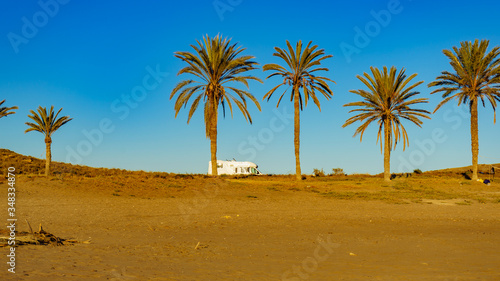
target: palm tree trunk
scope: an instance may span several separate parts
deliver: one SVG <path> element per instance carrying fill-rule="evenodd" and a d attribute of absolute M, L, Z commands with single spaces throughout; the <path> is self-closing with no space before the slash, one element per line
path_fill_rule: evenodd
<path fill-rule="evenodd" d="M 384 180 L 388 182 L 391 180 L 390 165 L 390 154 L 391 150 L 390 135 L 390 121 L 386 120 L 384 124 Z"/>
<path fill-rule="evenodd" d="M 294 144 L 295 148 L 296 170 L 296 177 L 297 181 L 302 179 L 300 163 L 300 157 L 299 153 L 300 145 L 300 110 L 299 97 L 299 93 L 298 89 L 294 89 Z"/>
<path fill-rule="evenodd" d="M 45 176 L 49 176 L 50 174 L 51 155 L 51 140 L 50 138 L 46 138 L 45 140 L 46 146 L 46 159 L 45 172 Z"/>
<path fill-rule="evenodd" d="M 211 123 L 210 135 L 211 147 L 211 151 L 212 175 L 214 176 L 218 176 L 217 165 L 217 120 L 217 105 L 214 101 L 213 111 L 214 110 L 211 117 L 212 119 L 210 123 Z"/>
<path fill-rule="evenodd" d="M 478 176 L 478 122 L 478 103 L 476 98 L 475 97 L 472 101 L 471 110 L 471 136 L 472 158 L 472 171 L 473 169 L 472 180 L 477 182 Z"/>

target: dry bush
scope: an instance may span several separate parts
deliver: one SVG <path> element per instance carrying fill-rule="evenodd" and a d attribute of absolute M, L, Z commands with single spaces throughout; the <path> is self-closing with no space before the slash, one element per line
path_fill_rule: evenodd
<path fill-rule="evenodd" d="M 336 176 L 341 175 L 345 175 L 345 174 L 342 168 L 333 168 L 332 171 L 332 175 Z"/>
<path fill-rule="evenodd" d="M 315 168 L 314 170 L 313 168 L 313 175 L 317 177 L 324 177 L 325 175 L 324 170 L 322 169 L 320 170 Z"/>

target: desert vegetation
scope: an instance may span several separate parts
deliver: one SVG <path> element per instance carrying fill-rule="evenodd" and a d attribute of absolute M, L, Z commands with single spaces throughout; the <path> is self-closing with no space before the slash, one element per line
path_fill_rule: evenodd
<path fill-rule="evenodd" d="M 371 67 L 372 76 L 365 72 L 363 76 L 357 76 L 369 90 L 352 90 L 351 92 L 360 96 L 363 101 L 350 103 L 343 105 L 350 107 L 360 107 L 349 111 L 357 114 L 346 121 L 343 127 L 350 125 L 358 121 L 362 123 L 356 130 L 354 136 L 360 134 L 360 141 L 362 140 L 363 134 L 370 124 L 377 122 L 379 126 L 377 141 L 380 140 L 381 150 L 384 146 L 384 180 L 389 182 L 391 178 L 390 167 L 390 156 L 391 150 L 396 148 L 397 143 L 401 140 L 403 141 L 403 151 L 409 143 L 409 137 L 401 121 L 405 119 L 421 127 L 422 122 L 419 118 L 425 118 L 430 119 L 428 110 L 411 108 L 416 104 L 429 102 L 426 98 L 415 98 L 419 93 L 413 89 L 424 82 L 422 81 L 413 84 L 409 84 L 416 74 L 407 77 L 403 68 L 398 74 L 395 67 L 391 67 L 390 72 L 385 66 L 382 73 L 378 68 Z"/>
<path fill-rule="evenodd" d="M 289 41 L 286 42 L 288 50 L 276 47 L 273 55 L 283 60 L 288 68 L 286 68 L 278 64 L 265 64 L 262 70 L 274 72 L 267 77 L 280 76 L 284 81 L 279 84 L 266 93 L 263 98 L 269 100 L 276 90 L 282 86 L 287 86 L 292 87 L 290 99 L 294 104 L 294 143 L 296 166 L 296 180 L 302 179 L 300 163 L 300 113 L 307 105 L 309 99 L 313 100 L 320 111 L 321 109 L 319 100 L 316 95 L 316 92 L 321 93 L 327 100 L 331 98 L 332 92 L 327 82 L 335 82 L 327 77 L 316 76 L 316 71 L 328 71 L 328 68 L 321 67 L 321 61 L 333 56 L 326 55 L 323 49 L 318 49 L 317 45 L 311 46 L 312 42 L 308 43 L 303 51 L 301 41 L 297 42 L 295 49 L 293 48 Z M 277 107 L 278 107 L 287 90 L 278 98 Z"/>
<path fill-rule="evenodd" d="M 245 73 L 256 68 L 257 63 L 253 61 L 254 57 L 249 55 L 239 56 L 245 49 L 232 44 L 230 39 L 225 39 L 218 35 L 212 39 L 207 35 L 202 42 L 197 41 L 198 46 L 192 45 L 196 53 L 184 52 L 176 52 L 175 56 L 189 65 L 180 70 L 177 75 L 190 74 L 197 77 L 198 81 L 192 80 L 185 80 L 181 82 L 172 90 L 171 99 L 179 92 L 175 105 L 176 117 L 182 107 L 186 107 L 191 97 L 195 94 L 199 93 L 193 100 L 188 117 L 188 123 L 199 105 L 200 101 L 204 101 L 204 116 L 206 132 L 206 136 L 211 142 L 211 152 L 212 174 L 217 176 L 217 129 L 219 105 L 222 106 L 223 115 L 225 118 L 225 107 L 228 106 L 232 117 L 234 103 L 243 114 L 248 122 L 253 123 L 247 107 L 247 99 L 249 99 L 261 110 L 259 103 L 250 92 L 236 88 L 229 83 L 234 82 L 243 84 L 249 89 L 248 80 L 262 81 L 258 78 Z M 229 93 L 234 92 L 239 99 Z"/>
<path fill-rule="evenodd" d="M 25 130 L 25 134 L 26 133 L 33 131 L 39 132 L 43 134 L 45 138 L 44 139 L 46 146 L 46 154 L 45 177 L 50 175 L 51 154 L 52 134 L 54 133 L 61 127 L 73 119 L 68 116 L 57 117 L 62 110 L 62 108 L 55 114 L 53 105 L 48 112 L 46 108 L 39 106 L 36 112 L 32 110 L 29 112 L 32 114 L 27 116 L 35 122 L 26 122 L 29 128 Z"/>
<path fill-rule="evenodd" d="M 475 39 L 474 43 L 467 41 L 461 42 L 461 47 L 453 47 L 453 51 L 449 50 L 443 50 L 444 55 L 449 58 L 452 67 L 454 72 L 444 71 L 433 82 L 429 83 L 428 87 L 441 87 L 431 92 L 431 94 L 438 93 L 442 93 L 443 100 L 439 103 L 434 111 L 435 112 L 444 104 L 452 100 L 457 100 L 459 105 L 464 104 L 468 104 L 470 109 L 471 119 L 471 123 L 470 127 L 471 135 L 472 165 L 472 181 L 478 180 L 478 154 L 479 150 L 478 137 L 478 104 L 481 103 L 484 107 L 486 102 L 490 103 L 495 113 L 494 122 L 496 122 L 496 110 L 497 101 L 500 101 L 500 47 L 495 47 L 488 52 L 489 40 L 480 40 Z"/>
<path fill-rule="evenodd" d="M 393 204 L 426 203 L 430 200 L 452 200 L 452 202 L 489 203 L 500 203 L 500 193 L 494 191 L 499 190 L 500 186 L 496 182 L 491 185 L 479 185 L 472 187 L 468 178 L 472 171 L 469 167 L 424 172 L 418 171 L 402 174 L 392 174 L 393 182 L 389 184 L 383 180 L 384 174 L 373 175 L 363 174 L 355 174 L 347 175 L 339 168 L 335 168 L 333 174 L 327 174 L 321 169 L 315 169 L 313 175 L 297 183 L 294 175 L 267 175 L 259 176 L 249 175 L 219 176 L 222 181 L 219 185 L 243 195 L 248 194 L 260 198 L 270 191 L 282 192 L 282 194 L 299 192 L 314 193 L 321 197 L 344 200 L 349 199 L 360 199 L 370 201 L 380 201 Z M 198 189 L 211 181 L 211 177 L 204 174 L 180 174 L 161 172 L 129 171 L 121 169 L 95 168 L 79 165 L 73 165 L 60 162 L 52 162 L 52 177 L 47 180 L 77 187 L 86 188 L 90 185 L 97 192 L 117 196 L 148 198 L 153 197 L 175 197 Z M 45 178 L 45 160 L 22 155 L 0 148 L 0 170 L 5 171 L 11 166 L 18 167 L 19 177 L 26 181 L 38 181 Z M 490 178 L 496 176 L 489 174 L 490 165 L 479 165 L 479 173 L 485 177 Z M 2 177 L 0 184 L 4 183 L 6 178 Z"/>
<path fill-rule="evenodd" d="M 15 110 L 19 108 L 17 106 L 9 107 L 2 106 L 5 102 L 7 100 L 3 99 L 5 100 L 0 101 L 0 118 L 5 117 L 9 115 L 13 114 L 15 113 L 14 109 Z"/>

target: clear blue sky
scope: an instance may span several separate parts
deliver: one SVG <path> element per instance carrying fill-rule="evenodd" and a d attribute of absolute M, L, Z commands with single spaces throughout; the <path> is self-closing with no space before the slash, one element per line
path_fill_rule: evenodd
<path fill-rule="evenodd" d="M 337 82 L 331 85 L 335 96 L 329 101 L 322 99 L 322 112 L 311 103 L 301 114 L 301 160 L 303 173 L 311 173 L 314 168 L 342 168 L 348 173 L 379 173 L 383 171 L 383 158 L 376 140 L 377 128 L 373 127 L 366 132 L 362 143 L 352 136 L 356 126 L 340 127 L 350 115 L 342 105 L 357 99 L 349 90 L 364 87 L 355 76 L 369 70 L 370 66 L 406 67 L 408 74 L 418 73 L 417 80 L 426 82 L 417 89 L 430 101 L 424 108 L 432 111 L 441 99 L 440 95 L 431 95 L 426 85 L 444 70 L 451 70 L 448 61 L 441 51 L 456 46 L 463 40 L 490 39 L 490 47 L 500 45 L 498 14 L 500 6 L 497 1 L 425 1 L 421 0 L 379 1 L 262 1 L 258 0 L 156 1 L 95 1 L 41 0 L 42 6 L 36 1 L 4 1 L 0 13 L 0 100 L 7 99 L 6 106 L 20 106 L 16 114 L 0 119 L 0 147 L 41 158 L 45 158 L 45 147 L 42 135 L 35 132 L 24 134 L 29 109 L 53 105 L 74 119 L 54 134 L 52 152 L 54 161 L 69 161 L 90 166 L 184 173 L 206 173 L 210 156 L 209 142 L 205 136 L 202 110 L 196 113 L 190 124 L 186 124 L 188 110 L 184 110 L 174 119 L 174 100 L 169 100 L 170 92 L 177 82 L 188 77 L 175 75 L 183 65 L 174 55 L 174 51 L 191 51 L 190 45 L 206 34 L 213 36 L 219 33 L 246 48 L 245 54 L 254 55 L 261 66 L 266 63 L 281 62 L 272 56 L 274 46 L 285 47 L 285 41 L 312 41 L 334 57 L 324 62 L 330 70 L 326 75 Z M 269 103 L 261 101 L 262 113 L 251 105 L 250 110 L 255 123 L 247 124 L 239 112 L 219 120 L 218 159 L 252 160 L 265 173 L 293 173 L 295 169 L 293 146 L 293 122 L 285 116 L 293 111 L 291 103 L 285 102 L 275 111 L 277 99 L 273 98 Z M 441 109 L 420 128 L 405 122 L 410 138 L 410 147 L 403 151 L 399 145 L 392 155 L 392 172 L 399 172 L 417 169 L 428 170 L 467 165 L 471 164 L 469 116 L 460 114 L 456 105 L 450 103 Z M 480 109 L 479 120 L 480 163 L 500 163 L 498 144 L 500 137 L 500 124 L 493 125 L 493 110 L 489 106 Z M 259 99 L 279 81 L 271 79 L 262 84 L 252 82 L 250 90 Z M 252 73 L 264 80 L 266 74 L 259 70 Z M 357 48 L 350 55 L 346 48 Z"/>

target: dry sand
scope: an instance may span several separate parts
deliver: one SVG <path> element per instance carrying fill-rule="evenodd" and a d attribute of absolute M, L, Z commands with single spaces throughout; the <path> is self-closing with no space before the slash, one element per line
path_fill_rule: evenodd
<path fill-rule="evenodd" d="M 43 178 L 19 179 L 16 205 L 19 230 L 27 231 L 26 218 L 34 227 L 41 223 L 47 231 L 65 239 L 91 240 L 90 244 L 78 244 L 70 246 L 22 246 L 16 249 L 16 274 L 7 272 L 7 248 L 1 248 L 0 280 L 283 280 L 500 280 L 500 203 L 462 205 L 453 204 L 433 204 L 446 201 L 400 204 L 361 200 L 342 200 L 327 198 L 316 193 L 275 188 L 267 189 L 243 184 L 229 185 L 224 181 L 208 184 L 202 183 L 186 188 L 179 188 L 166 192 L 156 187 L 134 187 L 133 182 L 119 190 L 95 184 L 90 180 L 48 180 Z M 0 202 L 6 202 L 6 182 L 0 185 Z M 2 210 L 0 219 L 6 223 L 6 210 Z"/>

